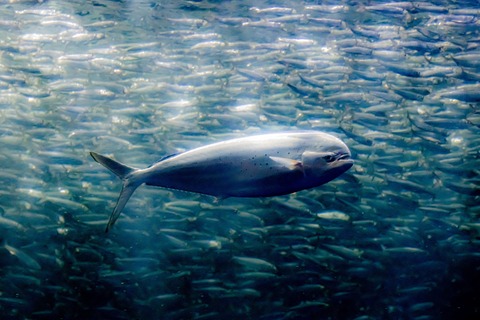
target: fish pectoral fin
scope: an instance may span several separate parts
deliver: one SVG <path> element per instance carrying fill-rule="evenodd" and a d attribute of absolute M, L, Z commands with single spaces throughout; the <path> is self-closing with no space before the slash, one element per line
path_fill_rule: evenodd
<path fill-rule="evenodd" d="M 270 156 L 269 158 L 277 164 L 287 168 L 290 170 L 299 170 L 303 172 L 304 171 L 302 162 L 297 160 L 287 158 Z"/>

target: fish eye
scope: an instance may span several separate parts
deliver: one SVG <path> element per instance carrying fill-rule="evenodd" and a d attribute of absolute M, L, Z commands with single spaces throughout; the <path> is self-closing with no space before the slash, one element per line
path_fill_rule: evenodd
<path fill-rule="evenodd" d="M 324 160 L 329 163 L 329 162 L 333 162 L 335 160 L 335 156 L 333 155 L 327 155 L 323 157 Z"/>

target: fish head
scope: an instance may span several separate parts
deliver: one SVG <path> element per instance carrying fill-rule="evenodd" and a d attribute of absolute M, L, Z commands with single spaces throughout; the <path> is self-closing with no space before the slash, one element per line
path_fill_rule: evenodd
<path fill-rule="evenodd" d="M 304 172 L 306 178 L 317 181 L 315 183 L 322 184 L 334 179 L 351 168 L 354 162 L 351 158 L 351 153 L 347 146 L 339 140 L 333 143 L 323 147 L 313 151 L 306 150 L 302 155 L 302 164 Z"/>

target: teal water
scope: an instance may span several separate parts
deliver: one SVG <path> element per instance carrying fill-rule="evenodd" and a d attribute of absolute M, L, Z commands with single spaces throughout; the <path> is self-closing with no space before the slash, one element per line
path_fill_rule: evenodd
<path fill-rule="evenodd" d="M 0 312 L 4 319 L 417 319 L 477 319 L 479 311 L 479 265 L 480 52 L 479 45 L 480 7 L 476 1 L 388 2 L 209 1 L 7 1 L 0 8 L 0 241 Z M 356 164 L 343 176 L 323 186 L 286 196 L 258 199 L 214 199 L 207 196 L 143 186 L 136 191 L 114 228 L 107 235 L 103 231 L 120 190 L 120 181 L 92 160 L 88 151 L 100 152 L 135 167 L 146 167 L 162 157 L 226 139 L 262 133 L 299 129 L 326 131 L 344 140 L 351 150 Z"/>

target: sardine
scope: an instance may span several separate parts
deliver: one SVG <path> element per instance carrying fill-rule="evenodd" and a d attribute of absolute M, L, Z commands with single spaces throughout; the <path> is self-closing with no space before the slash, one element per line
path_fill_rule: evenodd
<path fill-rule="evenodd" d="M 340 139 L 326 133 L 315 131 L 297 131 L 253 136 L 219 142 L 175 155 L 167 156 L 145 169 L 133 168 L 91 151 L 93 159 L 115 173 L 123 182 L 123 187 L 107 226 L 106 231 L 111 228 L 136 188 L 143 184 L 210 195 L 218 198 L 235 197 L 265 197 L 283 195 L 319 186 L 332 180 L 351 168 L 353 164 L 350 151 Z"/>

